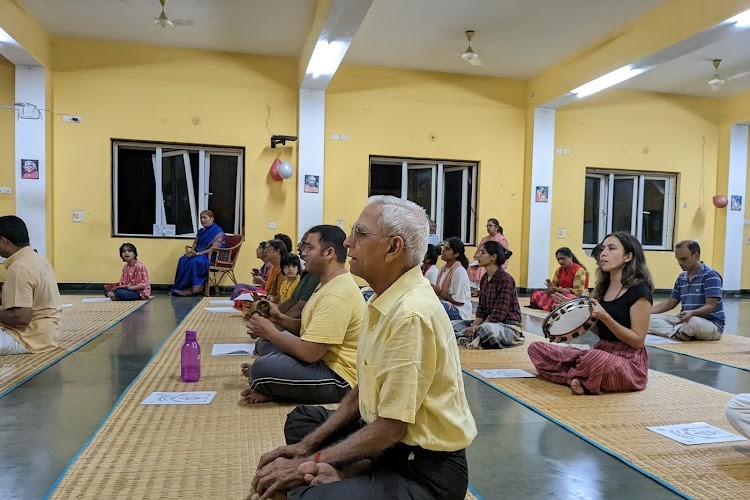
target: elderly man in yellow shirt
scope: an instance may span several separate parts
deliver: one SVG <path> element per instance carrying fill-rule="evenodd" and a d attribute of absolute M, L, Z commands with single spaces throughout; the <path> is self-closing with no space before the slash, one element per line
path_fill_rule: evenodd
<path fill-rule="evenodd" d="M 366 320 L 359 338 L 358 355 L 358 384 L 342 401 L 337 411 L 315 406 L 299 406 L 286 418 L 285 435 L 288 444 L 262 455 L 252 486 L 262 499 L 269 498 L 277 491 L 287 491 L 289 499 L 353 498 L 358 500 L 394 498 L 431 499 L 464 499 L 467 490 L 468 472 L 465 450 L 476 436 L 476 427 L 465 396 L 458 353 L 450 319 L 418 267 L 427 248 L 428 220 L 423 209 L 411 202 L 392 197 L 371 197 L 345 242 L 349 250 L 351 272 L 367 281 L 376 293 L 369 301 Z"/>

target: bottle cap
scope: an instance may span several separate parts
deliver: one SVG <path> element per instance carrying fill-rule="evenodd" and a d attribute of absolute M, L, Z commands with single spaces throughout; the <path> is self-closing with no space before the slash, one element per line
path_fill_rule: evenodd
<path fill-rule="evenodd" d="M 191 331 L 189 330 L 185 332 L 186 336 L 186 341 L 195 341 L 197 337 L 197 335 L 196 331 Z"/>

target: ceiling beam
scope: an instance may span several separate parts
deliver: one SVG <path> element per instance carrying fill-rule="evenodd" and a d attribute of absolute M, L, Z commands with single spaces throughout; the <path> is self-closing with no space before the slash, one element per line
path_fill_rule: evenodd
<path fill-rule="evenodd" d="M 306 90 L 325 90 L 330 82 L 374 0 L 318 0 L 311 27 L 300 57 L 299 74 L 300 88 Z"/>
<path fill-rule="evenodd" d="M 664 4 L 648 12 L 629 26 L 576 56 L 553 66 L 531 79 L 528 86 L 527 101 L 530 107 L 557 108 L 580 99 L 569 91 L 609 73 L 629 65 L 646 70 L 701 48 L 737 32 L 737 28 L 724 21 L 750 8 L 750 0 L 670 0 Z"/>
<path fill-rule="evenodd" d="M 21 7 L 17 0 L 0 0 L 0 29 L 9 36 L 0 39 L 0 54 L 16 65 L 23 66 L 42 66 L 51 70 L 52 54 L 50 36 L 38 21 Z"/>

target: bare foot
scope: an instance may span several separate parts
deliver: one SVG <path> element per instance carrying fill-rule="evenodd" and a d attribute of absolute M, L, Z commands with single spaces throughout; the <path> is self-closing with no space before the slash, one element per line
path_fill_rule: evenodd
<path fill-rule="evenodd" d="M 264 395 L 249 388 L 242 391 L 241 394 L 242 399 L 247 403 L 252 404 L 256 404 L 269 402 L 273 400 L 273 398 L 269 396 Z"/>
<path fill-rule="evenodd" d="M 250 376 L 250 372 L 251 364 L 249 363 L 242 363 L 241 366 L 241 370 L 244 377 L 249 378 Z"/>
<path fill-rule="evenodd" d="M 304 480 L 312 486 L 316 486 L 340 481 L 342 478 L 338 470 L 329 464 L 325 463 L 306 462 L 300 465 L 298 469 L 299 472 L 304 474 Z"/>
<path fill-rule="evenodd" d="M 573 379 L 568 382 L 568 384 L 571 389 L 572 394 L 577 395 L 584 395 L 585 393 L 583 388 L 579 380 L 577 379 Z"/>
<path fill-rule="evenodd" d="M 111 300 L 115 300 L 115 294 L 112 292 L 108 292 L 107 295 L 107 297 L 111 299 Z"/>

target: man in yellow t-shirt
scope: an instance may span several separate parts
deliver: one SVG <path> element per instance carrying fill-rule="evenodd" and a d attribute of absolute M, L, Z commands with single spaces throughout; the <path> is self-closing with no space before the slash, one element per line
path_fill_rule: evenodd
<path fill-rule="evenodd" d="M 352 276 L 345 268 L 346 250 L 344 246 L 345 234 L 338 226 L 320 225 L 310 229 L 302 254 L 307 270 L 320 276 L 320 284 L 302 310 L 301 319 L 295 319 L 280 313 L 277 306 L 272 305 L 271 320 L 255 315 L 248 321 L 248 334 L 259 339 L 256 344 L 256 350 L 260 356 L 253 362 L 249 370 L 250 387 L 242 392 L 242 396 L 248 403 L 258 403 L 273 400 L 280 400 L 304 403 L 337 403 L 356 385 L 357 371 L 357 344 L 366 306 L 358 287 Z"/>
<path fill-rule="evenodd" d="M 54 273 L 50 264 L 45 258 L 37 254 L 30 245 L 27 227 L 20 218 L 13 216 L 0 217 L 0 255 L 5 258 L 4 264 L 6 268 L 5 281 L 2 291 L 2 309 L 0 309 L 0 355 L 39 353 L 51 350 L 57 346 L 57 333 L 62 312 L 61 301 Z"/>
<path fill-rule="evenodd" d="M 459 357 L 451 322 L 419 266 L 427 246 L 428 220 L 423 209 L 411 202 L 392 197 L 376 196 L 369 200 L 346 241 L 349 251 L 351 272 L 365 279 L 376 293 L 368 302 L 366 321 L 360 336 L 358 350 L 358 385 L 343 400 L 335 412 L 316 406 L 299 406 L 286 418 L 285 435 L 288 444 L 262 455 L 252 486 L 259 495 L 287 490 L 287 499 L 360 498 L 464 499 L 467 490 L 468 472 L 465 450 L 477 435 L 476 426 L 465 396 Z"/>

